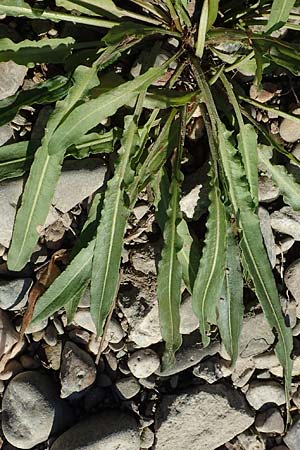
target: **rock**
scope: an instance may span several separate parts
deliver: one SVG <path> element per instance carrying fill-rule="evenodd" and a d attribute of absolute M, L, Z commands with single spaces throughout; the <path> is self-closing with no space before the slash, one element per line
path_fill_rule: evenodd
<path fill-rule="evenodd" d="M 251 85 L 249 95 L 250 93 L 250 98 L 255 100 L 261 103 L 265 103 L 272 99 L 275 95 L 278 87 L 273 84 L 269 83 L 263 83 L 262 88 L 260 89 L 254 84 Z"/>
<path fill-rule="evenodd" d="M 12 348 L 18 341 L 18 334 L 15 330 L 10 321 L 8 316 L 5 311 L 0 310 L 0 357 L 1 357 L 12 349 Z"/>
<path fill-rule="evenodd" d="M 147 449 L 152 447 L 154 443 L 155 436 L 151 429 L 147 427 L 145 428 L 143 428 L 141 435 L 141 448 L 143 449 Z"/>
<path fill-rule="evenodd" d="M 32 279 L 28 278 L 19 278 L 21 279 L 5 280 L 0 280 L 0 308 L 5 310 L 8 309 L 15 310 L 24 307 L 27 301 L 28 297 L 28 291 L 33 283 Z"/>
<path fill-rule="evenodd" d="M 287 238 L 284 238 L 277 243 L 279 244 L 276 244 L 276 255 L 284 254 L 285 253 L 292 247 L 295 242 L 295 239 L 289 236 L 285 237 Z"/>
<path fill-rule="evenodd" d="M 258 195 L 259 193 L 259 201 L 265 203 L 269 203 L 275 200 L 279 197 L 280 194 L 279 189 L 268 176 L 259 176 L 258 184 L 259 190 Z"/>
<path fill-rule="evenodd" d="M 182 372 L 182 371 L 194 366 L 202 361 L 206 357 L 215 355 L 220 349 L 220 345 L 218 342 L 212 343 L 204 349 L 202 343 L 199 343 L 199 334 L 197 331 L 197 337 L 191 336 L 183 339 L 183 344 L 175 356 L 175 361 L 172 366 L 161 371 L 157 371 L 156 374 L 160 376 L 170 376 Z"/>
<path fill-rule="evenodd" d="M 208 172 L 208 165 L 204 164 L 195 172 L 189 175 L 185 176 L 182 188 L 182 197 L 180 201 L 180 207 L 183 214 L 187 219 L 198 220 L 205 211 L 209 203 L 208 196 L 210 189 L 209 179 L 207 174 Z"/>
<path fill-rule="evenodd" d="M 259 313 L 254 316 L 248 317 L 244 319 L 241 332 L 240 345 L 240 354 L 241 358 L 246 358 L 250 356 L 254 356 L 263 353 L 274 343 L 275 337 L 270 328 L 265 318 L 263 313 Z"/>
<path fill-rule="evenodd" d="M 17 447 L 23 449 L 30 449 L 36 445 L 45 441 L 53 433 L 57 433 L 69 425 L 72 418 L 72 413 L 65 403 L 58 396 L 55 385 L 49 377 L 40 372 L 34 371 L 28 371 L 19 374 L 12 379 L 5 391 L 2 404 L 2 426 L 3 432 L 8 442 Z"/>
<path fill-rule="evenodd" d="M 156 445 L 156 450 L 181 450 L 187 447 L 188 442 L 188 450 L 210 450 L 215 449 L 230 440 L 238 434 L 250 427 L 254 420 L 249 409 L 246 404 L 242 395 L 233 389 L 219 384 L 211 386 L 198 386 L 188 390 L 178 395 L 170 395 L 164 396 L 160 404 L 157 418 Z"/>
<path fill-rule="evenodd" d="M 62 345 L 61 341 L 58 341 L 57 345 L 53 346 L 48 346 L 50 345 L 45 346 L 44 349 L 47 359 L 49 366 L 54 370 L 58 370 L 60 369 L 61 359 L 62 349 Z"/>
<path fill-rule="evenodd" d="M 258 210 L 258 215 L 260 222 L 260 227 L 264 242 L 270 262 L 270 263 L 273 269 L 274 268 L 276 263 L 276 246 L 274 236 L 272 230 L 270 216 L 268 212 L 265 208 L 259 207 Z"/>
<path fill-rule="evenodd" d="M 90 355 L 78 347 L 77 345 L 70 341 L 67 341 L 63 350 L 60 374 L 61 386 L 61 398 L 69 397 L 72 394 L 81 392 L 93 384 L 96 378 L 96 368 L 93 360 Z"/>
<path fill-rule="evenodd" d="M 279 131 L 281 138 L 285 140 L 287 142 L 292 143 L 300 139 L 300 132 L 299 123 L 293 121 L 289 119 L 285 118 L 281 123 L 280 126 Z M 297 108 L 292 111 L 292 114 L 296 115 L 300 115 L 300 108 Z"/>
<path fill-rule="evenodd" d="M 293 237 L 296 241 L 300 241 L 300 212 L 293 211 L 292 207 L 286 206 L 277 211 L 274 211 L 271 215 L 271 225 L 274 230 L 281 233 L 286 234 Z"/>
<path fill-rule="evenodd" d="M 51 450 L 96 450 L 100 449 L 111 450 L 140 450 L 140 440 L 136 421 L 132 416 L 127 413 L 120 411 L 107 410 L 100 413 L 85 420 L 74 426 L 59 437 L 51 447 Z"/>
<path fill-rule="evenodd" d="M 219 366 L 218 362 L 216 358 L 210 358 L 205 361 L 197 366 L 193 368 L 193 373 L 195 376 L 204 380 L 210 384 L 212 384 L 219 380 L 221 378 L 223 378 L 223 374 Z"/>
<path fill-rule="evenodd" d="M 55 327 L 51 322 L 46 328 L 45 330 L 44 339 L 46 343 L 50 346 L 55 346 L 57 343 L 57 331 Z"/>
<path fill-rule="evenodd" d="M 142 349 L 133 353 L 129 358 L 127 363 L 130 370 L 133 375 L 137 378 L 146 378 L 153 374 L 153 373 L 157 371 L 160 365 L 160 360 L 157 354 L 153 350 L 149 349 Z"/>
<path fill-rule="evenodd" d="M 106 167 L 100 158 L 92 158 L 92 159 L 65 161 L 63 166 L 63 170 L 57 185 L 54 196 L 51 204 L 60 211 L 66 213 L 83 200 L 91 195 L 103 185 L 106 172 Z"/>
<path fill-rule="evenodd" d="M 241 388 L 247 384 L 253 374 L 255 370 L 255 366 L 252 358 L 244 358 L 238 357 L 231 376 L 232 381 L 235 386 Z"/>
<path fill-rule="evenodd" d="M 255 356 L 253 359 L 255 366 L 256 369 L 261 370 L 269 369 L 273 367 L 277 367 L 280 364 L 278 359 L 274 352 L 270 352 L 272 353 L 263 353 L 265 354 Z"/>
<path fill-rule="evenodd" d="M 298 159 L 299 161 L 300 159 L 300 143 L 298 143 L 298 145 L 297 143 L 292 151 L 292 155 Z M 298 164 L 294 163 L 296 162 L 290 161 L 290 164 L 294 166 L 298 167 Z"/>
<path fill-rule="evenodd" d="M 300 276 L 300 258 L 296 260 L 291 264 L 289 266 L 286 270 L 284 276 L 284 281 L 286 285 L 286 286 L 296 301 L 296 302 L 300 302 L 300 282 L 299 284 Z"/>
<path fill-rule="evenodd" d="M 93 320 L 89 310 L 80 310 L 75 313 L 74 317 L 73 322 L 84 329 L 93 333 L 96 334 L 96 327 Z"/>
<path fill-rule="evenodd" d="M 299 450 L 300 434 L 300 418 L 298 417 L 292 426 L 288 431 L 284 437 L 283 439 L 285 444 L 287 445 L 289 450 Z"/>
<path fill-rule="evenodd" d="M 9 124 L 1 126 L 0 127 L 0 146 L 1 146 L 8 142 L 13 136 L 13 130 Z"/>
<path fill-rule="evenodd" d="M 119 294 L 119 305 L 123 314 L 127 320 L 129 326 L 128 335 L 129 340 L 135 343 L 139 347 L 146 348 L 162 340 L 159 322 L 159 318 L 155 279 L 150 277 L 137 277 L 126 279 L 125 275 L 124 280 L 125 285 L 121 285 L 121 290 Z"/>
<path fill-rule="evenodd" d="M 116 320 L 112 318 L 109 323 L 106 336 L 106 340 L 111 343 L 115 343 L 114 344 L 118 343 L 123 339 L 124 335 L 124 333 L 120 325 Z"/>
<path fill-rule="evenodd" d="M 191 123 L 187 130 L 187 137 L 192 141 L 196 142 L 200 140 L 204 134 L 205 126 L 204 122 L 203 117 L 200 116 L 193 119 Z"/>
<path fill-rule="evenodd" d="M 140 389 L 140 385 L 134 377 L 126 377 L 128 378 L 123 378 L 117 381 L 116 383 L 116 387 L 122 398 L 126 399 L 130 399 L 132 398 L 139 393 Z"/>
<path fill-rule="evenodd" d="M 152 246 L 148 245 L 144 246 L 143 250 L 139 251 L 133 251 L 130 256 L 131 262 L 133 266 L 136 271 L 141 272 L 147 275 L 150 274 L 156 275 L 155 253 L 155 249 Z"/>
<path fill-rule="evenodd" d="M 8 61 L 6 62 L 0 62 L 0 100 L 10 96 L 16 93 L 20 86 L 22 85 L 27 72 L 27 66 L 19 65 L 12 61 Z"/>
<path fill-rule="evenodd" d="M 252 435 L 254 434 L 249 434 L 246 432 L 237 436 L 237 439 L 239 444 L 237 444 L 238 446 L 236 450 L 265 450 L 266 448 L 264 441 L 258 436 Z"/>
<path fill-rule="evenodd" d="M 186 298 L 182 300 L 180 307 L 180 333 L 183 334 L 189 334 L 198 329 L 199 327 L 199 321 L 197 317 L 195 315 L 192 306 L 192 298 L 191 296 L 187 296 Z"/>
<path fill-rule="evenodd" d="M 271 408 L 261 412 L 256 416 L 255 425 L 257 431 L 264 433 L 273 433 L 282 434 L 284 431 L 284 421 L 278 408 Z"/>
<path fill-rule="evenodd" d="M 272 381 L 255 381 L 250 383 L 248 391 L 246 393 L 246 397 L 248 402 L 254 409 L 258 410 L 264 405 L 268 403 L 274 403 L 280 406 L 285 403 L 285 394 L 283 386 L 279 383 L 275 381 L 271 380 Z"/>

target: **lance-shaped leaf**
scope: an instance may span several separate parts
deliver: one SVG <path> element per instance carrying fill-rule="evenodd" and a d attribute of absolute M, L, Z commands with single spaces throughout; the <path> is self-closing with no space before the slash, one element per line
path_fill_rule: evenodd
<path fill-rule="evenodd" d="M 77 254 L 65 270 L 54 282 L 39 299 L 36 305 L 34 312 L 33 319 L 31 323 L 36 324 L 47 318 L 56 312 L 62 307 L 78 298 L 83 287 L 87 284 L 90 279 L 95 240 L 93 240 Z"/>
<path fill-rule="evenodd" d="M 246 175 L 249 185 L 250 192 L 255 206 L 258 206 L 258 171 L 257 167 L 258 163 L 257 144 L 257 136 L 256 131 L 251 124 L 244 124 L 243 118 L 235 95 L 232 87 L 223 73 L 220 77 L 226 89 L 229 99 L 234 109 L 239 126 L 240 131 L 237 137 L 238 143 L 238 148 L 241 155 Z"/>
<path fill-rule="evenodd" d="M 209 0 L 204 0 L 203 3 L 199 22 L 198 31 L 198 35 L 196 45 L 196 49 L 195 53 L 198 58 L 202 58 L 204 52 L 206 32 L 208 27 L 209 7 Z"/>
<path fill-rule="evenodd" d="M 66 99 L 58 103 L 48 122 L 45 135 L 42 141 L 41 147 L 37 150 L 25 188 L 22 198 L 22 202 L 16 217 L 11 246 L 8 255 L 8 265 L 11 270 L 21 270 L 30 258 L 39 236 L 38 231 L 39 227 L 44 225 L 55 189 L 60 173 L 65 151 L 65 147 L 58 147 L 57 152 L 51 156 L 48 151 L 49 141 L 56 128 L 68 112 L 86 92 L 98 83 L 97 72 L 96 67 L 88 68 L 83 66 L 79 66 L 74 75 L 74 84 L 70 90 Z"/>
<path fill-rule="evenodd" d="M 67 94 L 69 87 L 67 78 L 63 76 L 57 76 L 40 84 L 38 84 L 33 88 L 26 90 L 22 90 L 13 95 L 2 100 L 0 100 L 0 126 L 4 125 L 14 119 L 14 118 L 22 107 L 28 105 L 41 104 L 51 102 L 55 102 Z"/>
<path fill-rule="evenodd" d="M 207 24 L 207 30 L 208 32 L 216 20 L 217 18 L 219 7 L 219 0 L 209 0 L 209 8 Z"/>
<path fill-rule="evenodd" d="M 255 288 L 256 294 L 271 328 L 276 330 L 278 339 L 275 349 L 278 358 L 284 369 L 285 377 L 285 384 L 287 400 L 291 381 L 291 374 L 292 362 L 290 357 L 292 349 L 292 334 L 285 322 L 274 278 L 268 257 L 263 242 L 258 217 L 252 209 L 252 201 L 248 186 L 243 177 L 244 171 L 237 156 L 237 152 L 230 141 L 231 135 L 223 124 L 219 120 L 219 149 L 222 165 L 224 169 L 230 196 L 238 222 L 242 237 L 240 245 L 247 266 L 247 270 L 253 282 Z"/>
<path fill-rule="evenodd" d="M 295 211 L 300 211 L 300 185 L 297 183 L 292 174 L 290 174 L 284 166 L 271 163 L 270 158 L 272 155 L 272 151 L 269 147 L 261 146 L 258 153 L 259 157 L 259 161 L 265 168 L 272 179 L 279 189 L 280 192 L 284 199 L 285 203 L 289 204 Z M 271 153 L 270 155 L 269 149 Z"/>
<path fill-rule="evenodd" d="M 165 368 L 169 367 L 173 364 L 175 357 L 175 353 L 181 345 L 182 339 L 179 331 L 180 323 L 180 317 L 179 313 L 181 298 L 181 289 L 182 269 L 178 257 L 178 253 L 182 247 L 182 243 L 177 231 L 177 226 L 180 221 L 179 194 L 179 186 L 175 177 L 173 176 L 170 186 L 168 210 L 166 211 L 167 217 L 164 227 L 163 237 L 164 241 L 161 257 L 158 268 L 157 287 L 157 291 L 159 306 L 159 314 L 162 337 L 165 342 L 165 350 L 163 358 L 163 365 Z"/>
<path fill-rule="evenodd" d="M 239 342 L 243 317 L 244 308 L 243 301 L 243 279 L 241 267 L 241 255 L 238 243 L 233 233 L 231 223 L 227 227 L 227 238 L 226 261 L 225 277 L 221 296 L 218 305 L 218 327 L 220 331 L 221 337 L 227 352 L 231 358 L 232 364 L 234 364 L 238 356 Z"/>
<path fill-rule="evenodd" d="M 75 108 L 57 130 L 50 141 L 49 148 L 49 154 L 53 154 L 60 148 L 66 148 L 78 141 L 78 138 L 100 123 L 104 119 L 114 114 L 119 108 L 135 99 L 139 93 L 145 91 L 151 83 L 161 76 L 170 62 L 175 58 L 173 57 L 164 64 L 157 68 L 152 68 L 143 74 L 131 81 L 129 81 L 109 91 L 99 95 L 99 97 L 83 104 Z"/>
<path fill-rule="evenodd" d="M 195 281 L 197 276 L 201 254 L 200 244 L 197 238 L 190 233 L 187 222 L 183 218 L 178 225 L 177 230 L 179 236 L 182 241 L 182 247 L 178 254 L 178 258 L 182 267 L 182 277 L 184 281 L 186 287 L 191 294 L 192 294 Z"/>
<path fill-rule="evenodd" d="M 74 39 L 70 37 L 65 37 L 67 38 L 44 39 L 37 41 L 25 40 L 15 44 L 12 40 L 5 38 L 0 39 L 0 62 L 12 60 L 18 64 L 32 67 L 34 63 L 61 63 L 67 56 L 71 55 L 74 45 Z M 1 11 L 1 5 L 0 7 L 0 13 Z"/>
<path fill-rule="evenodd" d="M 208 346 L 210 340 L 207 334 L 209 330 L 209 324 L 216 324 L 217 320 L 216 312 L 217 304 L 219 300 L 223 284 L 225 267 L 226 229 L 226 221 L 225 208 L 220 198 L 220 189 L 212 182 L 211 187 L 211 191 L 209 196 L 210 202 L 208 219 L 206 225 L 207 229 L 205 237 L 205 243 L 196 280 L 195 281 L 193 291 L 193 308 L 196 315 L 199 319 L 200 330 L 202 337 L 203 346 Z"/>
<path fill-rule="evenodd" d="M 266 27 L 266 31 L 271 32 L 277 29 L 282 27 L 287 21 L 289 17 L 289 15 L 291 11 L 294 6 L 296 0 L 273 0 L 273 2 L 269 19 Z"/>

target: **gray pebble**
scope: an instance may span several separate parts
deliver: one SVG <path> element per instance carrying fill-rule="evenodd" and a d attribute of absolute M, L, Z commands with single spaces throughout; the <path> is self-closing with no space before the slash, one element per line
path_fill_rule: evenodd
<path fill-rule="evenodd" d="M 280 126 L 279 131 L 281 138 L 285 140 L 287 142 L 292 143 L 300 139 L 300 130 L 299 123 L 293 121 L 289 119 L 285 118 L 281 123 Z M 300 115 L 300 108 L 297 108 L 292 111 L 293 116 L 294 115 Z"/>
<path fill-rule="evenodd" d="M 25 306 L 28 299 L 28 292 L 32 284 L 32 279 L 28 278 L 18 278 L 20 279 L 6 280 L 0 280 L 0 308 L 5 310 L 8 309 L 14 310 L 18 310 Z"/>
<path fill-rule="evenodd" d="M 123 378 L 117 381 L 115 385 L 118 391 L 123 399 L 130 399 L 132 398 L 139 393 L 140 389 L 140 385 L 134 377 L 129 377 L 127 378 Z"/>

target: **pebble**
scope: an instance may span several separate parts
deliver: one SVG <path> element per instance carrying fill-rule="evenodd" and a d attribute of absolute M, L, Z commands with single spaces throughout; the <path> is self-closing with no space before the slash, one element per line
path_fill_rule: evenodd
<path fill-rule="evenodd" d="M 129 377 L 127 378 L 123 378 L 117 381 L 115 385 L 122 398 L 127 400 L 132 398 L 139 393 L 140 389 L 140 385 L 134 377 Z"/>
<path fill-rule="evenodd" d="M 281 123 L 280 126 L 279 131 L 281 138 L 285 140 L 286 142 L 293 143 L 300 139 L 300 130 L 299 123 L 293 121 L 289 119 L 285 118 Z M 293 110 L 291 114 L 296 115 L 300 115 L 300 108 L 297 108 Z"/>
<path fill-rule="evenodd" d="M 8 61 L 6 62 L 0 62 L 0 100 L 8 97 L 16 93 L 20 86 L 22 85 L 27 72 L 27 66 L 19 65 L 12 61 Z"/>
<path fill-rule="evenodd" d="M 124 332 L 119 323 L 113 318 L 112 318 L 109 323 L 106 336 L 106 340 L 110 343 L 116 344 L 120 342 L 123 338 L 124 336 Z"/>
<path fill-rule="evenodd" d="M 300 282 L 299 284 L 300 276 L 300 258 L 299 258 L 289 265 L 284 274 L 284 281 L 287 288 L 290 292 L 296 301 L 296 302 L 300 302 Z"/>
<path fill-rule="evenodd" d="M 80 393 L 93 384 L 96 378 L 96 368 L 93 360 L 91 356 L 71 341 L 67 341 L 64 347 L 61 360 L 60 378 L 61 384 L 61 397 L 64 398 L 76 393 Z"/>
<path fill-rule="evenodd" d="M 13 131 L 12 127 L 8 124 L 5 125 L 1 126 L 0 127 L 0 146 L 1 146 L 8 142 L 13 136 Z"/>
<path fill-rule="evenodd" d="M 272 381 L 266 381 L 254 382 L 250 383 L 249 388 L 246 393 L 246 397 L 248 402 L 254 409 L 258 410 L 264 405 L 268 403 L 274 403 L 280 406 L 285 403 L 285 394 L 283 386 L 279 383 L 271 380 Z"/>
<path fill-rule="evenodd" d="M 66 404 L 58 397 L 55 385 L 52 380 L 41 372 L 33 371 L 28 371 L 19 374 L 12 379 L 8 385 L 5 391 L 2 404 L 2 429 L 5 437 L 9 443 L 21 449 L 30 449 L 36 445 L 47 440 L 51 433 L 57 433 L 69 425 L 72 418 L 72 412 Z"/>
<path fill-rule="evenodd" d="M 274 211 L 271 215 L 271 224 L 272 228 L 276 231 L 293 237 L 296 241 L 300 241 L 300 212 L 296 212 L 290 206 L 285 206 L 278 211 Z"/>
<path fill-rule="evenodd" d="M 272 99 L 275 95 L 277 90 L 277 88 L 274 84 L 268 83 L 264 83 L 261 88 L 262 89 L 258 89 L 258 88 L 255 84 L 251 85 L 249 95 L 250 93 L 250 98 L 255 100 L 261 103 L 265 103 Z"/>
<path fill-rule="evenodd" d="M 149 246 L 144 246 L 143 250 L 141 251 L 133 251 L 130 255 L 130 259 L 133 267 L 137 272 L 141 272 L 146 275 L 151 274 L 155 275 L 156 273 L 156 269 L 154 249 L 148 245 Z"/>
<path fill-rule="evenodd" d="M 70 340 L 71 340 L 78 344 L 88 344 L 90 337 L 90 336 L 89 332 L 83 329 L 77 328 L 75 328 L 69 332 L 69 336 Z"/>
<path fill-rule="evenodd" d="M 41 333 L 43 338 L 45 334 L 45 329 L 48 323 L 48 319 L 45 319 L 38 323 L 30 324 L 29 325 L 26 329 L 26 334 L 34 334 Z"/>
<path fill-rule="evenodd" d="M 295 240 L 293 237 L 287 236 L 287 237 L 278 242 L 278 244 L 276 244 L 276 255 L 284 254 L 285 253 L 292 247 L 295 242 Z"/>
<path fill-rule="evenodd" d="M 44 349 L 48 363 L 51 369 L 55 370 L 59 370 L 60 368 L 61 361 L 62 347 L 62 342 L 60 341 L 59 340 L 56 346 L 45 346 Z"/>
<path fill-rule="evenodd" d="M 292 151 L 292 155 L 296 157 L 299 161 L 300 159 L 300 143 L 298 143 L 298 145 L 297 143 Z M 292 161 L 290 161 L 290 165 L 291 164 L 295 166 L 298 167 L 298 164 Z"/>
<path fill-rule="evenodd" d="M 118 360 L 115 355 L 111 352 L 110 352 L 105 355 L 104 355 L 107 362 L 107 363 L 113 372 L 115 372 L 117 370 L 118 366 Z"/>
<path fill-rule="evenodd" d="M 157 354 L 153 350 L 149 349 L 142 349 L 135 352 L 129 357 L 128 362 L 128 366 L 132 374 L 137 378 L 146 378 L 153 374 L 153 373 L 157 371 L 160 365 L 160 360 Z"/>
<path fill-rule="evenodd" d="M 5 311 L 0 310 L 0 357 L 2 357 L 5 353 L 9 352 L 14 345 L 18 342 L 18 334 L 12 325 L 10 321 L 9 317 Z"/>
<path fill-rule="evenodd" d="M 0 379 L 3 380 L 7 380 L 11 378 L 19 373 L 23 372 L 23 367 L 17 360 L 11 359 L 5 366 L 4 372 L 0 373 Z"/>
<path fill-rule="evenodd" d="M 300 418 L 298 418 L 292 426 L 287 432 L 283 439 L 289 450 L 299 450 L 300 434 Z"/>
<path fill-rule="evenodd" d="M 214 358 L 213 358 L 205 360 L 203 363 L 201 363 L 193 369 L 193 373 L 195 376 L 204 380 L 210 384 L 212 384 L 219 380 L 221 378 L 223 378 L 223 374 L 220 368 L 216 359 Z"/>
<path fill-rule="evenodd" d="M 274 268 L 276 263 L 276 246 L 274 236 L 272 230 L 270 216 L 268 212 L 265 208 L 259 207 L 258 210 L 258 215 L 260 223 L 260 227 L 264 242 L 267 252 L 271 266 Z"/>
<path fill-rule="evenodd" d="M 57 343 L 57 331 L 55 326 L 51 323 L 52 324 L 49 324 L 45 330 L 44 339 L 46 343 L 50 346 L 55 346 Z"/>
<path fill-rule="evenodd" d="M 265 433 L 273 433 L 282 434 L 284 431 L 284 421 L 278 408 L 271 408 L 261 412 L 256 416 L 255 425 L 258 432 Z"/>
<path fill-rule="evenodd" d="M 147 449 L 152 447 L 154 443 L 155 436 L 153 432 L 150 428 L 146 427 L 144 428 L 143 429 L 140 437 L 141 439 L 141 448 L 143 449 Z"/>
<path fill-rule="evenodd" d="M 256 436 L 252 434 L 248 434 L 248 432 L 244 432 L 237 436 L 238 445 L 238 449 L 236 450 L 266 450 L 266 447 L 264 441 L 258 436 Z"/>
<path fill-rule="evenodd" d="M 232 439 L 238 434 L 249 428 L 253 424 L 254 419 L 242 395 L 237 391 L 229 387 L 218 384 L 211 386 L 199 386 L 186 390 L 178 395 L 165 395 L 160 403 L 156 421 L 157 425 L 156 434 L 156 450 L 181 450 L 185 448 L 189 450 L 212 450 L 224 444 Z"/>
<path fill-rule="evenodd" d="M 240 355 L 242 358 L 246 358 L 264 353 L 273 343 L 275 338 L 275 337 L 266 320 L 263 313 L 260 313 L 253 316 L 247 317 L 243 321 L 240 340 Z"/>
<path fill-rule="evenodd" d="M 85 329 L 86 330 L 96 334 L 96 327 L 93 320 L 89 310 L 80 310 L 75 313 L 73 321 L 75 324 Z"/>
<path fill-rule="evenodd" d="M 180 305 L 180 333 L 183 334 L 189 334 L 198 329 L 199 327 L 199 321 L 197 317 L 195 315 L 192 306 L 192 298 L 191 296 L 187 296 L 187 297 L 183 299 Z"/>
<path fill-rule="evenodd" d="M 268 176 L 259 176 L 258 183 L 259 190 L 258 192 L 259 198 L 259 202 L 268 203 L 269 203 L 275 200 L 279 197 L 280 193 L 279 189 Z"/>
<path fill-rule="evenodd" d="M 51 446 L 51 450 L 95 450 L 99 449 L 112 450 L 140 450 L 140 439 L 136 420 L 129 414 L 121 411 L 107 410 L 80 422 L 61 435 Z"/>

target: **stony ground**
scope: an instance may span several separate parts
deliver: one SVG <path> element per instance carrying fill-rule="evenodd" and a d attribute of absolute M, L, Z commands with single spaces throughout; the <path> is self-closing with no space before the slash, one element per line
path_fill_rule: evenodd
<path fill-rule="evenodd" d="M 291 411 L 294 424 L 285 430 L 285 402 L 282 370 L 273 351 L 275 336 L 269 328 L 250 290 L 245 288 L 246 309 L 237 364 L 233 369 L 215 331 L 209 348 L 202 349 L 197 320 L 193 314 L 189 295 L 183 290 L 181 309 L 181 331 L 184 337 L 183 348 L 178 352 L 174 368 L 161 372 L 162 341 L 158 321 L 158 310 L 155 290 L 157 261 L 161 241 L 146 191 L 141 197 L 133 212 L 127 232 L 122 267 L 123 272 L 116 306 L 107 331 L 99 362 L 97 358 L 101 342 L 97 338 L 89 310 L 89 289 L 85 293 L 72 324 L 67 324 L 66 314 L 61 311 L 37 327 L 28 329 L 23 343 L 0 375 L 0 388 L 2 399 L 2 438 L 0 446 L 3 450 L 25 449 L 42 450 L 143 450 L 299 450 L 300 436 L 300 344 L 300 261 L 299 257 L 300 215 L 284 204 L 279 192 L 262 170 L 259 181 L 261 227 L 271 263 L 277 278 L 278 288 L 293 331 L 295 348 Z M 93 195 L 102 186 L 107 169 L 105 161 L 98 157 L 85 161 L 68 161 L 65 165 L 46 224 L 40 231 L 40 242 L 30 262 L 21 274 L 8 272 L 5 262 L 12 232 L 14 218 L 24 179 L 0 182 L 0 357 L 9 352 L 17 340 L 30 289 L 52 253 L 62 248 L 71 249 L 81 228 Z M 196 222 L 202 217 L 207 183 L 203 176 L 203 167 L 200 163 L 197 169 L 191 165 L 186 172 L 181 207 L 186 217 Z M 0 127 L 0 145 L 34 133 L 39 134 L 49 110 L 47 105 L 36 110 L 29 108 L 22 111 L 11 124 Z M 41 76 L 41 68 L 30 71 L 9 61 L 0 65 L 0 98 L 4 98 L 38 81 Z M 300 151 L 298 124 L 253 110 L 257 121 L 268 122 L 274 135 L 299 157 Z M 288 108 L 297 113 L 297 84 L 292 89 L 279 83 L 267 84 L 258 101 L 289 102 Z M 189 133 L 189 146 L 199 145 L 203 133 L 203 121 L 196 113 Z M 244 80 L 249 84 L 251 94 L 251 76 Z M 292 167 L 298 177 L 299 169 Z"/>

